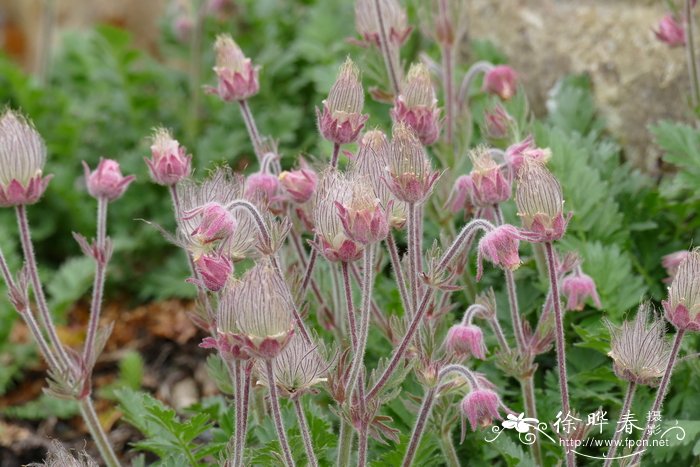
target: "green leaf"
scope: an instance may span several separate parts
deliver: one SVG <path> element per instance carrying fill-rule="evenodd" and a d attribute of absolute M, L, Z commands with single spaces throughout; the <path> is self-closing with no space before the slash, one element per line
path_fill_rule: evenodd
<path fill-rule="evenodd" d="M 81 256 L 67 259 L 57 271 L 52 274 L 46 285 L 46 289 L 50 297 L 50 308 L 55 312 L 62 313 L 71 305 L 85 294 L 89 290 L 94 273 L 94 260 L 87 257 Z"/>
<path fill-rule="evenodd" d="M 686 193 L 694 200 L 698 198 L 698 189 L 700 177 L 700 130 L 682 123 L 662 121 L 648 127 L 656 143 L 664 152 L 663 161 L 674 165 L 679 169 L 677 173 L 670 176 L 671 186 L 664 190 L 668 196 L 675 197 L 681 193 Z"/>
<path fill-rule="evenodd" d="M 30 420 L 44 420 L 50 417 L 55 417 L 59 419 L 70 419 L 79 413 L 79 407 L 75 401 L 59 399 L 46 394 L 42 394 L 36 399 L 21 405 L 0 409 L 0 414 L 9 417 Z"/>

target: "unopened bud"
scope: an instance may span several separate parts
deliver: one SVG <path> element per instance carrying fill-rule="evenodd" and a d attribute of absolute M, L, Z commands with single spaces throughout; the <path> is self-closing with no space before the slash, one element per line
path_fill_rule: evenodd
<path fill-rule="evenodd" d="M 218 78 L 218 86 L 214 89 L 209 87 L 208 91 L 217 95 L 224 101 L 243 101 L 258 93 L 259 89 L 258 72 L 257 68 L 253 66 L 251 60 L 245 56 L 240 48 L 229 35 L 219 35 L 215 41 L 216 63 L 214 70 Z"/>
<path fill-rule="evenodd" d="M 291 199 L 295 202 L 301 204 L 306 203 L 313 195 L 316 189 L 318 182 L 318 177 L 315 171 L 308 167 L 304 167 L 296 170 L 282 172 L 279 176 L 279 182 Z"/>
<path fill-rule="evenodd" d="M 691 251 L 688 255 L 680 264 L 674 280 L 669 288 L 667 300 L 662 302 L 665 312 L 666 317 L 678 330 L 700 331 L 700 250 L 696 249 Z"/>
<path fill-rule="evenodd" d="M 470 152 L 470 156 L 473 166 L 470 174 L 472 203 L 476 206 L 481 207 L 491 207 L 494 205 L 499 204 L 509 199 L 512 191 L 510 182 L 504 175 L 501 169 L 489 152 L 488 148 L 481 147 Z"/>
<path fill-rule="evenodd" d="M 412 128 L 420 140 L 422 144 L 427 145 L 433 144 L 439 137 L 439 111 L 429 71 L 422 63 L 411 65 L 406 81 L 399 95 L 391 112 L 394 123 L 401 122 Z"/>
<path fill-rule="evenodd" d="M 486 72 L 483 85 L 485 91 L 491 94 L 497 95 L 504 100 L 508 100 L 514 96 L 517 90 L 517 74 L 512 68 L 506 65 L 497 65 Z"/>
<path fill-rule="evenodd" d="M 187 155 L 184 147 L 180 146 L 178 141 L 174 139 L 168 131 L 162 128 L 156 130 L 152 139 L 151 151 L 152 159 L 144 158 L 149 170 L 152 178 L 156 183 L 166 186 L 172 186 L 184 178 L 190 176 L 191 166 L 191 156 Z"/>
<path fill-rule="evenodd" d="M 482 329 L 477 326 L 470 324 L 459 324 L 451 327 L 448 332 L 445 342 L 446 347 L 448 351 L 463 356 L 472 356 L 483 361 L 486 357 L 486 347 L 484 341 Z"/>
<path fill-rule="evenodd" d="M 671 47 L 677 47 L 686 45 L 685 29 L 673 15 L 667 13 L 660 21 L 657 30 L 654 31 L 657 39 Z"/>
<path fill-rule="evenodd" d="M 229 258 L 218 253 L 209 253 L 201 256 L 194 261 L 196 270 L 200 277 L 203 285 L 209 290 L 214 292 L 218 292 L 226 285 L 230 278 L 233 270 L 233 264 Z"/>
<path fill-rule="evenodd" d="M 504 269 L 514 270 L 518 268 L 521 263 L 518 250 L 519 246 L 519 232 L 514 226 L 506 224 L 496 227 L 493 231 L 485 233 L 478 245 L 478 260 L 477 281 L 481 278 L 483 269 L 482 262 L 482 258 L 485 258 L 494 264 Z"/>
<path fill-rule="evenodd" d="M 129 185 L 135 178 L 135 176 L 123 176 L 118 162 L 114 160 L 101 158 L 96 170 L 91 172 L 87 164 L 83 162 L 87 187 L 89 194 L 95 198 L 104 198 L 110 201 L 114 201 L 123 195 Z"/>

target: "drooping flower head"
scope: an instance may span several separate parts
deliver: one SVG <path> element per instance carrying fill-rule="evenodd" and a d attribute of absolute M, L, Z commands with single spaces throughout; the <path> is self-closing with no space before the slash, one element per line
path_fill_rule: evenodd
<path fill-rule="evenodd" d="M 667 300 L 662 302 L 667 320 L 673 324 L 677 329 L 697 332 L 700 331 L 700 249 L 693 249 L 680 264 L 676 275 L 669 288 Z"/>
<path fill-rule="evenodd" d="M 362 245 L 349 237 L 338 212 L 338 204 L 345 206 L 352 202 L 354 189 L 352 183 L 347 176 L 331 168 L 322 174 L 321 181 L 315 197 L 313 211 L 315 231 L 318 236 L 318 242 L 316 246 L 329 261 L 338 261 L 349 262 L 359 259 L 362 253 Z"/>
<path fill-rule="evenodd" d="M 668 276 L 664 281 L 668 283 L 672 282 L 676 275 L 679 267 L 682 261 L 686 259 L 689 254 L 689 250 L 683 250 L 674 252 L 664 256 L 662 259 L 662 265 L 666 271 Z"/>
<path fill-rule="evenodd" d="M 478 244 L 477 275 L 477 280 L 480 280 L 483 270 L 482 260 L 484 257 L 495 265 L 505 269 L 514 270 L 518 268 L 521 263 L 518 250 L 519 246 L 519 234 L 518 229 L 511 225 L 505 224 L 497 227 L 493 230 L 484 234 Z"/>
<path fill-rule="evenodd" d="M 171 186 L 190 175 L 191 169 L 191 156 L 186 154 L 185 148 L 180 146 L 179 142 L 172 137 L 169 131 L 161 128 L 155 130 L 152 139 L 151 149 L 152 159 L 144 158 L 152 178 L 156 183 L 166 186 Z"/>
<path fill-rule="evenodd" d="M 472 356 L 483 361 L 486 357 L 486 348 L 481 328 L 475 325 L 462 323 L 453 326 L 449 329 L 445 341 L 445 345 L 448 351 L 463 356 Z"/>
<path fill-rule="evenodd" d="M 402 123 L 394 125 L 391 144 L 391 151 L 387 167 L 388 175 L 385 179 L 391 192 L 400 200 L 410 204 L 423 202 L 429 195 L 439 176 L 439 172 L 433 171 L 427 153 L 412 129 Z"/>
<path fill-rule="evenodd" d="M 440 111 L 437 106 L 437 100 L 429 72 L 426 66 L 421 63 L 412 65 L 399 95 L 395 100 L 395 104 L 391 111 L 391 115 L 394 123 L 402 122 L 413 129 L 423 145 L 430 145 L 436 142 L 440 133 L 439 117 Z"/>
<path fill-rule="evenodd" d="M 591 277 L 581 271 L 581 267 L 577 267 L 574 272 L 564 277 L 561 283 L 561 289 L 564 296 L 568 298 L 566 306 L 568 310 L 583 310 L 587 298 L 590 298 L 599 310 L 602 306 L 597 291 L 595 283 Z"/>
<path fill-rule="evenodd" d="M 234 101 L 244 101 L 259 92 L 258 69 L 252 65 L 251 60 L 245 56 L 240 48 L 235 42 L 230 35 L 219 35 L 216 40 L 214 47 L 216 54 L 216 66 L 213 68 L 218 78 L 218 84 L 216 88 L 207 88 L 208 92 L 218 95 L 223 100 L 227 102 Z"/>
<path fill-rule="evenodd" d="M 447 206 L 450 211 L 454 213 L 464 210 L 466 215 L 470 214 L 473 211 L 474 207 L 471 200 L 471 188 L 472 182 L 469 175 L 461 175 L 455 182 L 451 191 L 447 202 Z"/>
<path fill-rule="evenodd" d="M 510 66 L 504 65 L 498 65 L 487 71 L 484 77 L 483 87 L 486 92 L 497 95 L 504 100 L 508 100 L 514 96 L 517 90 L 517 74 Z"/>
<path fill-rule="evenodd" d="M 349 57 L 341 67 L 337 78 L 330 90 L 327 99 L 323 101 L 323 110 L 316 109 L 318 127 L 323 137 L 329 141 L 339 145 L 351 143 L 357 140 L 358 136 L 369 116 L 363 115 L 362 111 L 364 104 L 364 91 L 360 79 L 360 71 Z"/>
<path fill-rule="evenodd" d="M 657 28 L 654 32 L 657 39 L 671 47 L 677 47 L 686 45 L 685 29 L 681 23 L 671 14 L 666 14 L 660 21 Z"/>
<path fill-rule="evenodd" d="M 257 358 L 270 359 L 277 357 L 285 348 L 294 334 L 293 321 L 289 300 L 290 294 L 285 283 L 267 259 L 262 259 L 239 280 L 223 291 L 218 310 L 218 332 L 230 336 L 242 345 L 244 351 Z"/>
<path fill-rule="evenodd" d="M 225 248 L 225 253 L 233 261 L 257 255 L 260 244 L 257 227 L 249 214 L 241 210 L 232 211 L 226 207 L 234 200 L 243 198 L 244 181 L 241 175 L 235 174 L 228 168 L 219 168 L 210 177 L 199 183 L 187 178 L 175 186 L 181 203 L 181 215 L 178 219 L 178 241 L 196 257 L 213 249 Z"/>
<path fill-rule="evenodd" d="M 484 147 L 479 147 L 469 153 L 473 164 L 469 179 L 471 182 L 470 190 L 473 205 L 480 207 L 491 207 L 494 205 L 499 204 L 509 199 L 512 191 L 510 182 L 504 175 L 499 165 L 493 158 L 490 153 L 488 148 Z"/>
<path fill-rule="evenodd" d="M 568 215 L 565 219 L 563 208 L 564 201 L 561 186 L 556 178 L 542 164 L 532 162 L 523 167 L 520 173 L 515 199 L 518 210 L 528 240 L 540 242 L 546 242 L 560 239 L 564 235 L 568 221 Z"/>
<path fill-rule="evenodd" d="M 502 418 L 499 411 L 501 404 L 501 400 L 497 393 L 489 389 L 477 388 L 473 388 L 463 399 L 460 405 L 463 417 L 466 416 L 470 424 L 473 431 L 492 424 L 493 420 Z M 464 432 L 464 418 L 462 421 Z"/>
<path fill-rule="evenodd" d="M 305 393 L 312 391 L 314 387 L 326 381 L 330 365 L 325 360 L 316 343 L 307 341 L 298 335 L 294 335 L 289 343 L 281 353 L 277 356 L 273 370 L 276 385 L 281 390 L 283 395 L 292 398 L 298 397 Z M 259 383 L 265 386 L 269 385 L 266 372 L 262 364 L 258 362 Z"/>
<path fill-rule="evenodd" d="M 484 113 L 483 134 L 492 142 L 498 142 L 507 140 L 514 133 L 515 121 L 505 108 L 499 103 L 492 107 L 485 110 Z"/>
<path fill-rule="evenodd" d="M 670 354 L 670 345 L 665 338 L 666 328 L 664 321 L 654 314 L 650 304 L 645 303 L 640 306 L 634 320 L 627 320 L 619 327 L 606 320 L 611 336 L 611 349 L 608 354 L 613 360 L 613 368 L 616 375 L 621 379 L 642 385 L 657 386 L 666 369 Z"/>
<path fill-rule="evenodd" d="M 509 146 L 506 150 L 505 155 L 506 163 L 511 167 L 513 174 L 517 175 L 525 164 L 535 162 L 545 165 L 551 157 L 551 152 L 549 148 L 539 148 L 535 146 L 533 137 L 530 135 L 522 141 Z"/>
<path fill-rule="evenodd" d="M 11 110 L 5 110 L 0 119 L 0 207 L 7 207 L 33 204 L 37 202 L 45 191 L 51 176 L 43 177 L 43 169 L 46 159 L 46 150 L 43 139 L 28 120 Z"/>
<path fill-rule="evenodd" d="M 135 175 L 123 176 L 118 162 L 114 160 L 101 158 L 97 168 L 91 172 L 87 164 L 83 162 L 87 187 L 89 194 L 97 199 L 104 198 L 110 201 L 114 201 L 123 195 L 130 183 L 134 181 Z"/>
<path fill-rule="evenodd" d="M 380 7 L 382 14 L 382 18 L 388 35 L 387 39 L 392 47 L 398 47 L 404 43 L 410 34 L 411 30 L 407 23 L 407 18 L 406 13 L 397 0 L 380 0 Z M 366 42 L 380 47 L 380 33 L 375 0 L 356 0 L 355 5 L 355 15 L 356 29 Z"/>
<path fill-rule="evenodd" d="M 311 199 L 316 190 L 318 183 L 318 174 L 302 160 L 301 167 L 298 169 L 290 171 L 284 171 L 278 176 L 280 184 L 290 199 L 296 203 L 301 204 L 305 203 Z"/>
<path fill-rule="evenodd" d="M 379 130 L 372 130 L 365 133 L 360 140 L 360 145 L 357 155 L 349 161 L 348 171 L 356 177 L 362 178 L 369 183 L 375 195 L 380 201 L 383 208 L 388 212 L 390 226 L 399 229 L 403 227 L 406 221 L 406 207 L 404 202 L 397 200 L 389 190 L 385 181 L 386 171 L 391 155 L 391 146 L 385 134 Z"/>
<path fill-rule="evenodd" d="M 336 206 L 344 229 L 349 238 L 358 243 L 365 245 L 378 242 L 385 239 L 389 231 L 388 219 L 380 200 L 375 195 L 371 187 L 363 177 L 350 176 L 349 181 L 352 187 L 352 195 L 347 205 L 336 201 Z"/>
<path fill-rule="evenodd" d="M 233 264 L 229 258 L 219 252 L 210 252 L 202 255 L 194 259 L 195 269 L 201 279 L 201 284 L 198 284 L 213 292 L 217 292 L 224 288 L 229 281 L 233 270 Z M 192 283 L 196 280 L 192 278 Z"/>

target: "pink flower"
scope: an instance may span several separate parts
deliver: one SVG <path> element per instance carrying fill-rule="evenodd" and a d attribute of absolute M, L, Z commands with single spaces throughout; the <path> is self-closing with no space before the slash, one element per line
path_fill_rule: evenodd
<path fill-rule="evenodd" d="M 90 195 L 96 198 L 104 198 L 110 201 L 116 200 L 123 195 L 129 185 L 135 178 L 133 175 L 129 176 L 123 176 L 120 169 L 119 163 L 113 160 L 101 158 L 96 170 L 91 172 L 87 164 L 83 162 L 88 191 Z"/>
<path fill-rule="evenodd" d="M 464 209 L 469 214 L 473 209 L 470 193 L 472 183 L 469 175 L 461 175 L 455 182 L 447 202 L 447 206 L 451 212 L 456 213 Z"/>
<path fill-rule="evenodd" d="M 518 251 L 520 235 L 518 229 L 511 225 L 506 224 L 497 227 L 483 236 L 479 242 L 478 247 L 478 259 L 477 280 L 480 280 L 483 272 L 482 259 L 484 257 L 494 264 L 502 268 L 513 270 L 517 269 L 521 263 Z"/>
<path fill-rule="evenodd" d="M 354 199 L 347 207 L 337 201 L 336 205 L 342 224 L 348 237 L 356 242 L 366 245 L 384 240 L 388 234 L 389 230 L 389 225 L 386 213 L 382 210 L 379 200 L 375 198 L 374 202 Z"/>
<path fill-rule="evenodd" d="M 252 200 L 261 195 L 262 197 L 269 202 L 277 201 L 278 197 L 279 179 L 270 173 L 262 172 L 249 175 L 246 181 L 245 197 Z"/>
<path fill-rule="evenodd" d="M 502 100 L 507 100 L 514 96 L 517 90 L 517 74 L 510 66 L 504 65 L 498 65 L 486 72 L 484 79 L 483 87 L 486 92 L 498 95 Z"/>
<path fill-rule="evenodd" d="M 687 258 L 690 252 L 686 250 L 682 250 L 680 251 L 674 252 L 664 256 L 662 259 L 662 265 L 666 270 L 668 277 L 663 282 L 670 283 L 675 277 L 681 262 Z"/>
<path fill-rule="evenodd" d="M 195 267 L 197 272 L 201 278 L 202 284 L 210 291 L 216 292 L 222 289 L 227 283 L 233 270 L 233 264 L 229 258 L 219 253 L 209 253 L 201 256 L 195 260 Z"/>
<path fill-rule="evenodd" d="M 547 148 L 543 149 L 535 147 L 533 137 L 530 135 L 521 142 L 513 144 L 506 149 L 505 156 L 506 163 L 512 168 L 513 173 L 517 175 L 525 163 L 530 162 L 534 162 L 544 164 L 551 158 L 551 151 Z"/>
<path fill-rule="evenodd" d="M 348 58 L 341 68 L 338 76 L 330 91 L 327 99 L 323 101 L 323 110 L 316 109 L 318 127 L 321 134 L 327 140 L 339 145 L 351 143 L 356 141 L 369 116 L 361 114 L 364 103 L 364 92 L 359 77 L 359 70 L 352 61 Z"/>
<path fill-rule="evenodd" d="M 216 88 L 206 88 L 207 92 L 218 95 L 223 100 L 227 102 L 234 101 L 244 101 L 259 92 L 258 69 L 252 65 L 251 60 L 245 56 L 240 48 L 229 35 L 220 35 L 215 42 L 216 60 L 215 72 L 218 78 L 218 84 Z"/>
<path fill-rule="evenodd" d="M 309 168 L 302 168 L 297 170 L 282 172 L 279 176 L 279 182 L 291 199 L 295 202 L 301 204 L 306 203 L 313 195 L 317 187 L 318 179 L 316 172 Z"/>
<path fill-rule="evenodd" d="M 515 122 L 502 105 L 499 104 L 494 107 L 486 110 L 484 113 L 484 130 L 485 136 L 491 140 L 505 140 L 510 136 Z"/>
<path fill-rule="evenodd" d="M 485 359 L 486 350 L 482 330 L 477 326 L 469 324 L 459 324 L 451 327 L 449 330 L 445 340 L 445 344 L 448 351 L 459 355 L 472 356 L 481 360 Z"/>
<path fill-rule="evenodd" d="M 567 309 L 580 311 L 584 308 L 586 298 L 591 298 L 597 309 L 602 307 L 596 288 L 595 283 L 591 277 L 579 271 L 574 272 L 576 273 L 566 276 L 562 281 L 561 288 L 563 295 L 567 297 Z"/>
<path fill-rule="evenodd" d="M 503 174 L 499 166 L 493 159 L 490 154 L 488 149 L 484 148 L 478 148 L 470 153 L 470 158 L 472 159 L 473 167 L 469 177 L 470 183 L 470 192 L 473 205 L 480 207 L 492 207 L 509 199 L 512 191 L 510 182 Z"/>
<path fill-rule="evenodd" d="M 205 244 L 220 240 L 224 240 L 232 236 L 237 226 L 237 222 L 234 216 L 230 211 L 220 204 L 215 202 L 211 202 L 187 212 L 182 219 L 189 220 L 201 214 L 201 219 L 200 223 L 190 234 L 201 243 Z"/>
<path fill-rule="evenodd" d="M 463 417 L 466 416 L 473 430 L 476 431 L 478 428 L 490 425 L 494 419 L 500 419 L 502 418 L 499 412 L 501 405 L 500 397 L 493 391 L 488 389 L 475 388 L 464 397 L 460 405 L 461 410 Z M 464 431 L 464 417 L 462 422 Z"/>
<path fill-rule="evenodd" d="M 392 118 L 395 123 L 402 122 L 413 129 L 423 145 L 430 145 L 436 142 L 439 136 L 440 129 L 439 124 L 439 116 L 440 112 L 437 106 L 437 101 L 429 72 L 425 66 L 421 64 L 412 65 L 407 76 L 407 80 L 395 102 L 395 106 L 391 111 Z"/>
<path fill-rule="evenodd" d="M 686 44 L 685 31 L 683 26 L 670 14 L 666 14 L 660 21 L 658 27 L 654 32 L 658 40 L 665 43 L 671 47 L 683 46 Z"/>
<path fill-rule="evenodd" d="M 152 159 L 144 158 L 153 180 L 160 185 L 171 186 L 190 175 L 191 167 L 191 157 L 186 154 L 185 148 L 180 146 L 178 141 L 173 138 L 167 130 L 163 129 L 157 129 L 154 134 L 151 147 Z"/>

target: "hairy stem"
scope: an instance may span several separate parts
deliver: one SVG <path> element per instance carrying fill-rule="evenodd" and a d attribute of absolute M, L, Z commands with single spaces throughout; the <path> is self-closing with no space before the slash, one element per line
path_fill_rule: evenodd
<path fill-rule="evenodd" d="M 259 164 L 262 162 L 263 153 L 262 155 L 262 140 L 258 130 L 247 100 L 238 101 L 242 116 L 250 139 L 253 146 L 256 157 Z"/>
<path fill-rule="evenodd" d="M 448 467 L 460 467 L 460 463 L 455 449 L 450 430 L 447 430 L 442 433 L 439 440 L 441 449 L 443 452 L 445 458 L 445 462 Z"/>
<path fill-rule="evenodd" d="M 674 340 L 666 369 L 658 387 L 655 399 L 649 411 L 651 413 L 660 412 L 662 405 L 667 393 L 672 375 L 685 331 L 686 330 L 678 330 Z M 640 462 L 645 448 L 644 447 L 648 441 L 654 428 L 655 424 L 654 417 L 649 418 L 639 445 L 641 449 L 637 451 L 630 465 L 635 465 Z"/>
<path fill-rule="evenodd" d="M 563 313 L 561 307 L 557 274 L 553 247 L 551 242 L 545 242 L 545 248 L 552 298 L 555 317 L 555 337 L 560 390 L 562 407 L 562 412 L 565 416 L 570 413 L 570 405 L 568 389 L 568 382 L 566 365 L 565 342 L 563 323 Z M 575 466 L 575 458 L 573 452 L 567 444 L 566 448 L 566 463 L 567 467 L 571 467 Z"/>
<path fill-rule="evenodd" d="M 454 123 L 454 82 L 453 73 L 454 49 L 452 44 L 443 43 L 441 47 L 443 78 L 443 85 L 445 96 L 445 103 L 446 114 L 445 118 L 446 138 L 446 142 L 448 145 L 453 143 Z M 441 0 L 439 6 L 440 12 L 440 16 L 446 20 L 448 19 L 447 4 L 447 0 Z"/>
<path fill-rule="evenodd" d="M 410 296 L 410 316 L 416 315 L 418 301 L 418 293 L 419 289 L 418 282 L 418 275 L 419 275 L 417 258 L 419 254 L 417 241 L 415 224 L 417 223 L 417 206 L 412 202 L 408 207 L 407 223 L 408 263 L 408 277 Z"/>
<path fill-rule="evenodd" d="M 525 406 L 526 416 L 537 419 L 538 418 L 537 413 L 535 393 L 533 374 L 529 374 L 521 378 L 520 381 Z M 544 466 L 543 461 L 541 447 L 539 440 L 536 435 L 534 442 L 531 446 L 531 451 L 535 460 L 535 464 L 539 466 Z"/>
<path fill-rule="evenodd" d="M 250 395 L 252 369 L 253 368 L 244 363 L 243 366 L 243 395 L 241 407 L 242 413 L 241 419 L 242 425 L 241 423 L 240 447 L 237 467 L 243 466 L 243 458 L 245 451 L 247 436 L 248 419 L 249 415 Z"/>
<path fill-rule="evenodd" d="M 622 435 L 623 429 L 618 429 L 615 433 L 609 448 L 605 456 L 606 458 L 604 463 L 604 467 L 609 467 L 611 466 L 617 450 L 617 445 Z M 631 408 L 637 385 L 633 382 L 629 382 L 620 414 L 622 417 L 629 413 Z"/>
<path fill-rule="evenodd" d="M 473 64 L 466 73 L 461 84 L 458 96 L 458 105 L 460 109 L 463 109 L 466 104 L 468 103 L 469 91 L 473 81 L 480 73 L 486 73 L 494 67 L 492 63 L 485 61 L 480 61 Z"/>
<path fill-rule="evenodd" d="M 196 139 L 200 117 L 201 83 L 201 71 L 202 41 L 204 25 L 204 18 L 206 2 L 201 2 L 195 13 L 195 17 L 194 26 L 190 42 L 190 58 L 188 75 L 189 81 L 189 110 L 187 116 L 186 127 L 188 139 L 193 142 Z"/>
<path fill-rule="evenodd" d="M 353 304 L 352 289 L 351 283 L 348 270 L 348 262 L 342 262 L 341 264 L 344 287 L 345 295 L 346 309 L 349 331 L 353 352 L 357 351 L 358 338 L 357 335 L 357 326 L 355 320 L 355 312 Z"/>
<path fill-rule="evenodd" d="M 691 86 L 691 100 L 693 108 L 693 111 L 696 111 L 699 103 L 700 93 L 700 84 L 698 74 L 698 68 L 696 58 L 694 32 L 693 6 L 694 2 L 693 0 L 685 0 L 685 25 L 687 44 L 686 50 L 687 56 L 687 62 Z"/>
<path fill-rule="evenodd" d="M 94 354 L 95 340 L 97 334 L 106 275 L 107 259 L 105 254 L 106 250 L 106 225 L 108 202 L 106 198 L 100 197 L 98 201 L 96 250 L 99 257 L 95 257 L 96 265 L 96 271 L 94 279 L 88 328 L 83 354 L 83 363 L 91 369 L 94 364 L 93 359 L 97 358 Z"/>
<path fill-rule="evenodd" d="M 366 467 L 367 463 L 368 441 L 368 432 L 365 426 L 361 431 L 358 436 L 358 458 L 357 467 Z"/>
<path fill-rule="evenodd" d="M 345 467 L 350 465 L 351 452 L 353 443 L 354 431 L 351 424 L 344 419 L 341 419 L 338 449 L 336 467 Z"/>
<path fill-rule="evenodd" d="M 338 143 L 334 143 L 331 160 L 330 165 L 333 169 L 336 169 L 338 165 L 339 159 L 339 154 L 340 146 Z"/>
<path fill-rule="evenodd" d="M 391 264 L 398 287 L 401 300 L 405 313 L 410 313 L 409 297 L 406 285 L 406 281 L 399 256 L 393 232 L 390 232 L 385 241 L 389 252 Z"/>
<path fill-rule="evenodd" d="M 425 395 L 417 418 L 410 439 L 402 464 L 403 467 L 409 467 L 411 466 L 429 418 L 434 404 L 437 386 L 428 389 Z"/>
<path fill-rule="evenodd" d="M 79 400 L 80 411 L 83 419 L 107 467 L 118 467 L 121 465 L 101 425 L 98 417 L 95 411 L 92 401 L 89 396 Z"/>
<path fill-rule="evenodd" d="M 391 55 L 391 51 L 382 10 L 381 5 L 381 0 L 374 0 L 375 10 L 376 8 L 377 21 L 379 28 L 379 32 L 380 48 L 383 55 L 386 68 L 395 96 L 398 96 L 400 92 L 400 86 L 398 77 L 395 68 L 393 57 Z"/>
<path fill-rule="evenodd" d="M 307 420 L 299 397 L 295 397 L 293 401 L 301 432 L 308 461 L 310 467 L 318 467 L 318 461 L 314 451 L 313 445 Z"/>
<path fill-rule="evenodd" d="M 39 311 L 40 321 L 47 333 L 49 342 L 56 356 L 61 369 L 67 371 L 75 371 L 75 366 L 68 356 L 65 349 L 62 345 L 58 336 L 55 325 L 51 316 L 38 272 L 30 231 L 25 205 L 18 205 L 16 209 L 17 220 L 20 233 L 20 238 L 26 266 L 34 292 L 35 298 Z"/>
<path fill-rule="evenodd" d="M 282 419 L 277 391 L 275 383 L 272 360 L 267 360 L 265 361 L 271 408 L 280 444 L 285 460 L 286 467 L 292 467 L 295 465 L 288 442 Z"/>
<path fill-rule="evenodd" d="M 241 371 L 241 361 L 237 359 L 233 361 L 226 361 L 234 391 L 235 415 L 235 430 L 233 436 L 234 447 L 233 454 L 233 466 L 237 467 L 242 456 L 241 453 L 241 444 L 240 439 L 242 431 L 242 405 L 243 401 L 242 394 Z"/>
<path fill-rule="evenodd" d="M 386 317 L 382 312 L 377 304 L 374 299 L 371 299 L 370 304 L 372 315 L 380 327 L 381 330 L 388 336 L 390 336 L 392 331 L 389 321 Z M 354 279 L 360 288 L 362 284 L 361 276 L 354 262 L 349 265 L 352 274 Z"/>

